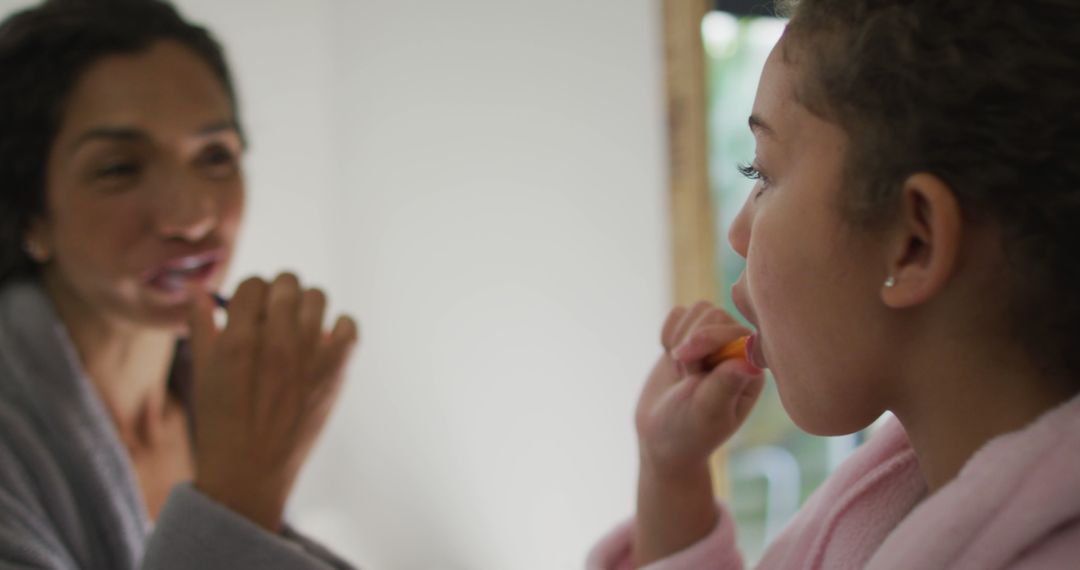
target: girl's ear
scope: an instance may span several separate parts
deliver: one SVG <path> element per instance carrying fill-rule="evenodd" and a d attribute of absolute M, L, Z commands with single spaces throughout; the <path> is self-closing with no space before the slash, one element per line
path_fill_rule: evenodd
<path fill-rule="evenodd" d="M 881 296 L 884 303 L 891 308 L 909 308 L 925 303 L 941 291 L 957 269 L 958 253 L 963 230 L 963 221 L 960 206 L 955 194 L 947 184 L 935 175 L 919 172 L 909 177 L 903 184 L 899 219 L 887 249 L 889 278 L 882 288 Z"/>

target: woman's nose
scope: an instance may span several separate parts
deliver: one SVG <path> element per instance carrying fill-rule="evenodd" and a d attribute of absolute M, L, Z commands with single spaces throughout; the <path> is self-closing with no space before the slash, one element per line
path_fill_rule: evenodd
<path fill-rule="evenodd" d="M 211 188 L 205 188 L 197 182 L 186 183 L 176 180 L 169 184 L 165 184 L 157 194 L 156 215 L 156 231 L 165 239 L 180 239 L 192 242 L 199 241 L 208 235 L 217 225 L 217 217 L 216 205 Z"/>

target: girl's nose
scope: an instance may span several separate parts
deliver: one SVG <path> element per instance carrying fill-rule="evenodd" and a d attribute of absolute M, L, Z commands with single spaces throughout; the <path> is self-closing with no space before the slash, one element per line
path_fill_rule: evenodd
<path fill-rule="evenodd" d="M 752 213 L 751 195 L 747 199 L 730 227 L 728 234 L 728 241 L 736 253 L 745 259 L 747 255 L 751 231 L 753 214 Z"/>

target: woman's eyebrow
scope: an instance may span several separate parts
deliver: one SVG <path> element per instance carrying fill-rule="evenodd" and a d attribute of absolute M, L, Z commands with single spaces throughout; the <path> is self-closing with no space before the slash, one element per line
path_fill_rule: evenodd
<path fill-rule="evenodd" d="M 198 130 L 195 134 L 195 139 L 202 139 L 224 134 L 225 135 L 234 135 L 238 140 L 241 149 L 246 150 L 248 145 L 246 138 L 239 125 L 235 119 L 225 119 L 208 125 Z"/>
<path fill-rule="evenodd" d="M 217 134 L 223 132 L 232 131 L 239 134 L 240 128 L 234 120 L 222 120 L 210 124 L 197 130 L 195 134 L 199 137 Z"/>
<path fill-rule="evenodd" d="M 81 145 L 94 140 L 105 140 L 129 142 L 143 142 L 150 141 L 152 137 L 144 130 L 135 127 L 123 126 L 106 126 L 92 127 L 81 134 L 70 146 L 70 152 L 74 153 Z M 203 137 L 231 131 L 239 134 L 239 128 L 234 120 L 222 120 L 211 123 L 196 130 L 194 134 L 197 137 Z"/>
<path fill-rule="evenodd" d="M 145 141 L 150 139 L 149 135 L 144 131 L 133 127 L 111 126 L 100 126 L 89 129 L 80 135 L 69 147 L 71 153 L 74 153 L 79 147 L 88 142 L 101 139 L 117 141 Z"/>

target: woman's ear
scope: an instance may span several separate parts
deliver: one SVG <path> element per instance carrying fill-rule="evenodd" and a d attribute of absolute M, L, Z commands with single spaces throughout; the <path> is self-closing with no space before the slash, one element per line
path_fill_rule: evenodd
<path fill-rule="evenodd" d="M 962 213 L 956 196 L 949 186 L 937 176 L 920 172 L 909 177 L 903 184 L 899 217 L 887 249 L 889 274 L 881 292 L 883 303 L 892 308 L 909 308 L 925 303 L 939 293 L 955 272 L 963 229 Z"/>
<path fill-rule="evenodd" d="M 52 258 L 52 249 L 48 237 L 47 226 L 45 221 L 40 219 L 35 219 L 30 223 L 29 228 L 24 236 L 23 245 L 24 252 L 36 263 L 45 264 Z"/>

